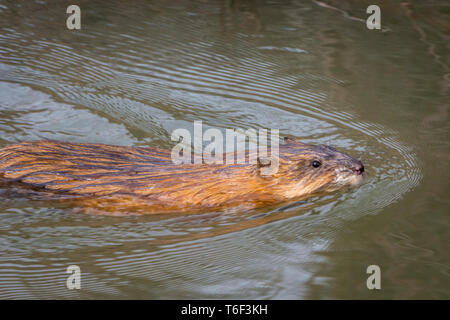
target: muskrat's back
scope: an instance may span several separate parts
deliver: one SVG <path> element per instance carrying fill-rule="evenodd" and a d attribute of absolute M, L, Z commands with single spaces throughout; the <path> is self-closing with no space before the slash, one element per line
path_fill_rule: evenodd
<path fill-rule="evenodd" d="M 239 207 L 251 208 L 296 198 L 317 192 L 336 190 L 344 185 L 355 184 L 353 180 L 346 183 L 342 176 L 336 179 L 336 174 L 347 166 L 353 170 L 351 177 L 361 175 L 364 167 L 354 175 L 354 167 L 358 167 L 360 162 L 329 147 L 311 146 L 290 139 L 286 145 L 280 146 L 279 170 L 270 176 L 261 174 L 261 167 L 257 164 L 223 164 L 219 165 L 189 164 L 175 165 L 171 160 L 171 151 L 161 149 L 62 142 L 42 140 L 15 144 L 0 149 L 0 179 L 8 183 L 20 185 L 34 194 L 38 190 L 43 198 L 56 199 L 75 198 L 82 202 L 83 206 L 100 208 L 109 211 L 131 211 L 139 213 L 178 212 L 195 212 L 200 210 Z M 319 160 L 333 164 L 324 170 L 319 170 L 310 164 Z"/>

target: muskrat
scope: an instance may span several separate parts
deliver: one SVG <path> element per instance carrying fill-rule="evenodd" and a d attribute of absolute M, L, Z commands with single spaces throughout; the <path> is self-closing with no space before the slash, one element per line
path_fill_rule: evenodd
<path fill-rule="evenodd" d="M 257 164 L 172 164 L 170 150 L 144 147 L 110 146 L 102 144 L 74 143 L 44 140 L 13 144 L 0 149 L 0 180 L 6 183 L 20 186 L 24 193 L 39 194 L 41 199 L 78 199 L 83 207 L 100 209 L 113 214 L 119 212 L 140 213 L 195 212 L 206 210 L 222 210 L 232 208 L 252 208 L 305 198 L 313 194 L 335 191 L 347 186 L 358 186 L 363 180 L 365 175 L 363 163 L 329 146 L 306 144 L 291 138 L 285 138 L 285 143 L 279 146 L 278 171 L 272 174 L 263 171 L 268 162 L 258 158 Z"/>

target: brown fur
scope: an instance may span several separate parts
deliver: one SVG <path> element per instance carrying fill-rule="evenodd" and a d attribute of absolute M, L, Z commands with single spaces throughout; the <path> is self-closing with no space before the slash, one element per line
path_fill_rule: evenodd
<path fill-rule="evenodd" d="M 0 149 L 0 179 L 9 184 L 20 185 L 25 193 L 38 194 L 41 199 L 64 199 L 71 198 L 81 202 L 83 207 L 99 209 L 108 213 L 123 212 L 146 213 L 181 212 L 197 212 L 203 210 L 234 208 L 252 208 L 304 197 L 313 193 L 334 191 L 346 185 L 354 184 L 354 175 L 351 169 L 360 162 L 329 147 L 308 145 L 289 139 L 280 146 L 279 171 L 271 175 L 261 175 L 261 168 L 256 164 L 225 164 L 221 165 L 193 164 L 176 165 L 172 163 L 169 150 L 153 148 L 143 148 L 49 141 L 33 141 L 10 145 Z M 322 164 L 321 168 L 313 168 L 310 163 L 314 160 L 320 160 Z"/>

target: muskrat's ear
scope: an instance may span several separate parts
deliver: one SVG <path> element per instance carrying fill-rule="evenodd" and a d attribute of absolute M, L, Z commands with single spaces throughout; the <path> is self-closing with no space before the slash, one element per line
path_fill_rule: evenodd
<path fill-rule="evenodd" d="M 273 158 L 265 156 L 261 156 L 257 158 L 257 165 L 258 171 L 260 175 L 265 177 L 270 176 L 276 173 L 278 169 L 278 158 Z"/>
<path fill-rule="evenodd" d="M 284 136 L 282 140 L 284 144 L 285 143 L 293 142 L 296 140 L 292 138 L 287 136 Z"/>
<path fill-rule="evenodd" d="M 271 158 L 269 157 L 261 156 L 257 158 L 257 163 L 259 168 L 261 167 L 265 167 L 270 166 L 271 162 Z"/>

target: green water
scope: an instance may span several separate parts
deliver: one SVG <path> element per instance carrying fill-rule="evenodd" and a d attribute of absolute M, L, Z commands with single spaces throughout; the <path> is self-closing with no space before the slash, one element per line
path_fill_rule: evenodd
<path fill-rule="evenodd" d="M 363 160 L 369 180 L 357 190 L 317 197 L 302 205 L 279 212 L 268 208 L 244 214 L 213 212 L 197 215 L 107 217 L 78 214 L 69 205 L 23 198 L 8 187 L 0 186 L 0 299 L 35 298 L 139 298 L 222 298 L 299 299 L 348 298 L 362 299 L 397 298 L 449 299 L 449 165 L 450 7 L 447 1 L 380 1 L 382 30 L 368 30 L 365 25 L 367 1 L 77 1 L 81 9 L 81 30 L 66 29 L 66 4 L 59 1 L 0 1 L 0 147 L 19 141 L 47 138 L 70 141 L 171 148 L 171 132 L 178 128 L 192 129 L 194 120 L 202 120 L 205 126 L 219 128 L 279 128 L 281 135 L 289 135 L 310 143 L 326 143 Z M 68 290 L 66 268 L 74 263 L 81 268 L 81 290 Z M 381 270 L 381 290 L 369 290 L 366 285 L 368 265 L 378 265 Z"/>

